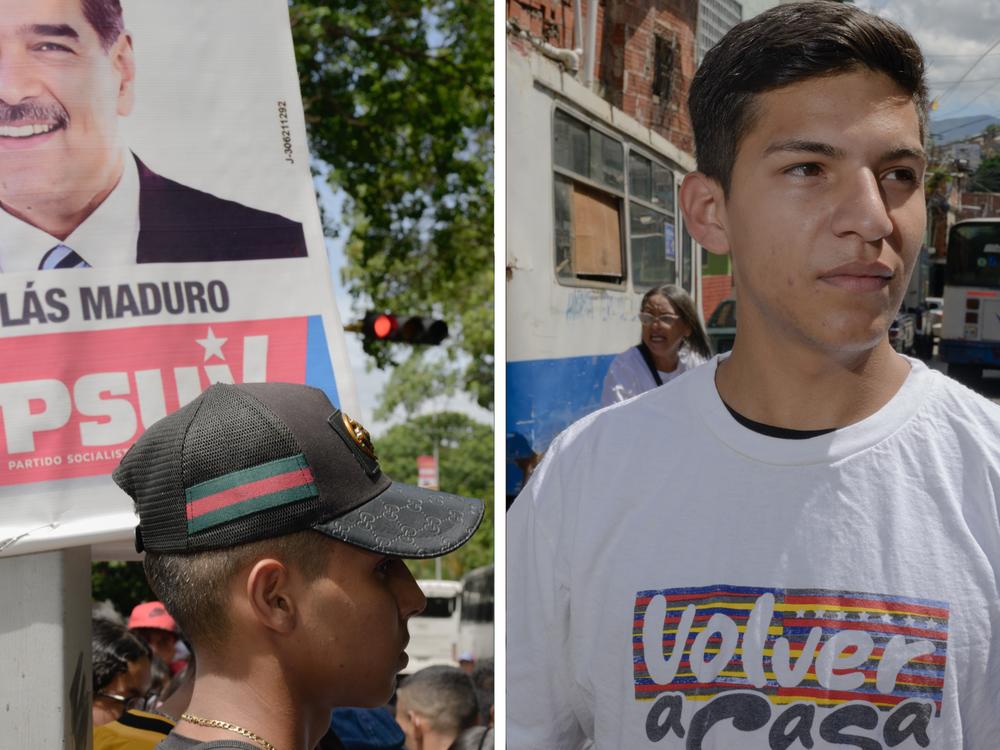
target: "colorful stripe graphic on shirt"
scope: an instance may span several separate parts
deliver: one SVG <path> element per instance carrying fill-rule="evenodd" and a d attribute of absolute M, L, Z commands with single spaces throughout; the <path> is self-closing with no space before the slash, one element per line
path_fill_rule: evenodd
<path fill-rule="evenodd" d="M 888 595 L 814 589 L 782 589 L 716 585 L 707 587 L 640 591 L 636 593 L 632 633 L 634 686 L 636 700 L 652 700 L 664 692 L 683 694 L 687 700 L 704 701 L 731 690 L 755 690 L 776 705 L 804 701 L 827 707 L 860 700 L 885 711 L 910 698 L 931 702 L 940 716 L 946 665 L 949 611 L 947 602 Z"/>
<path fill-rule="evenodd" d="M 312 474 L 303 454 L 297 454 L 258 466 L 234 472 L 197 484 L 186 491 L 188 528 L 189 532 L 200 531 L 249 514 L 317 496 L 317 490 Z"/>

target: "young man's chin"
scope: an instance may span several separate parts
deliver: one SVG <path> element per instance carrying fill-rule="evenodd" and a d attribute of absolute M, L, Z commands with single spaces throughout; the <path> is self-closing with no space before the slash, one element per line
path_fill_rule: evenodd
<path fill-rule="evenodd" d="M 875 351 L 886 340 L 889 323 L 879 321 L 869 326 L 863 327 L 856 327 L 846 330 L 828 330 L 824 336 L 817 337 L 816 343 L 829 354 L 836 358 L 840 355 L 865 355 Z"/>

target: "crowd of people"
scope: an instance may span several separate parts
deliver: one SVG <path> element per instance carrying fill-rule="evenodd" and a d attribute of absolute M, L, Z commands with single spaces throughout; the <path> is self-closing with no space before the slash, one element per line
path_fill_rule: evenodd
<path fill-rule="evenodd" d="M 109 606 L 97 606 L 92 621 L 94 750 L 153 750 L 172 731 L 187 708 L 194 687 L 195 657 L 162 602 L 156 601 L 137 604 L 126 622 Z M 371 708 L 337 707 L 331 712 L 330 731 L 346 750 L 491 750 L 493 746 L 493 659 L 475 660 L 468 655 L 458 666 L 438 665 L 427 667 L 403 679 L 387 705 Z"/>

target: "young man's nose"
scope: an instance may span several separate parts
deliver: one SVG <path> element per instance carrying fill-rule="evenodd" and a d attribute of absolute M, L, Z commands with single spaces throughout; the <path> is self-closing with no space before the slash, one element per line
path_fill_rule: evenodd
<path fill-rule="evenodd" d="M 404 619 L 421 613 L 426 607 L 427 599 L 407 567 L 406 572 L 400 579 L 397 584 L 396 596 L 399 610 L 401 615 Z"/>
<path fill-rule="evenodd" d="M 893 223 L 889 213 L 889 209 L 877 175 L 869 169 L 862 169 L 844 186 L 837 205 L 833 219 L 833 230 L 838 236 L 852 234 L 858 235 L 867 243 L 875 243 L 893 232 Z"/>

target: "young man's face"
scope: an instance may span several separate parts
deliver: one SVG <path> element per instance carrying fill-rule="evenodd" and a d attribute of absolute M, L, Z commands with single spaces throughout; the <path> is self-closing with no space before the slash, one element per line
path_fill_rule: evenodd
<path fill-rule="evenodd" d="M 70 209 L 112 189 L 121 170 L 121 148 L 118 138 L 118 117 L 131 111 L 133 68 L 131 42 L 124 34 L 105 52 L 97 33 L 83 14 L 80 0 L 0 0 L 0 203 L 31 221 L 30 206 L 59 199 Z"/>
<path fill-rule="evenodd" d="M 409 640 L 407 620 L 424 609 L 427 600 L 402 560 L 374 553 L 330 539 L 326 573 L 309 582 L 303 615 L 309 645 L 304 651 L 307 662 L 304 669 L 311 674 L 315 689 L 330 694 L 330 704 L 373 707 L 385 704 L 394 692 L 396 675 L 408 663 L 405 648 Z"/>
<path fill-rule="evenodd" d="M 902 299 L 925 230 L 925 209 L 922 179 L 925 166 L 917 112 L 913 100 L 885 75 L 865 70 L 796 83 L 755 97 L 758 118 L 740 146 L 732 174 L 731 191 L 721 210 L 733 260 L 739 307 L 738 347 L 802 347 L 837 354 L 869 350 L 883 341 Z"/>
<path fill-rule="evenodd" d="M 169 665 L 174 659 L 176 649 L 177 635 L 169 631 L 158 628 L 134 628 L 133 630 L 148 643 L 154 654 L 166 664 Z"/>

